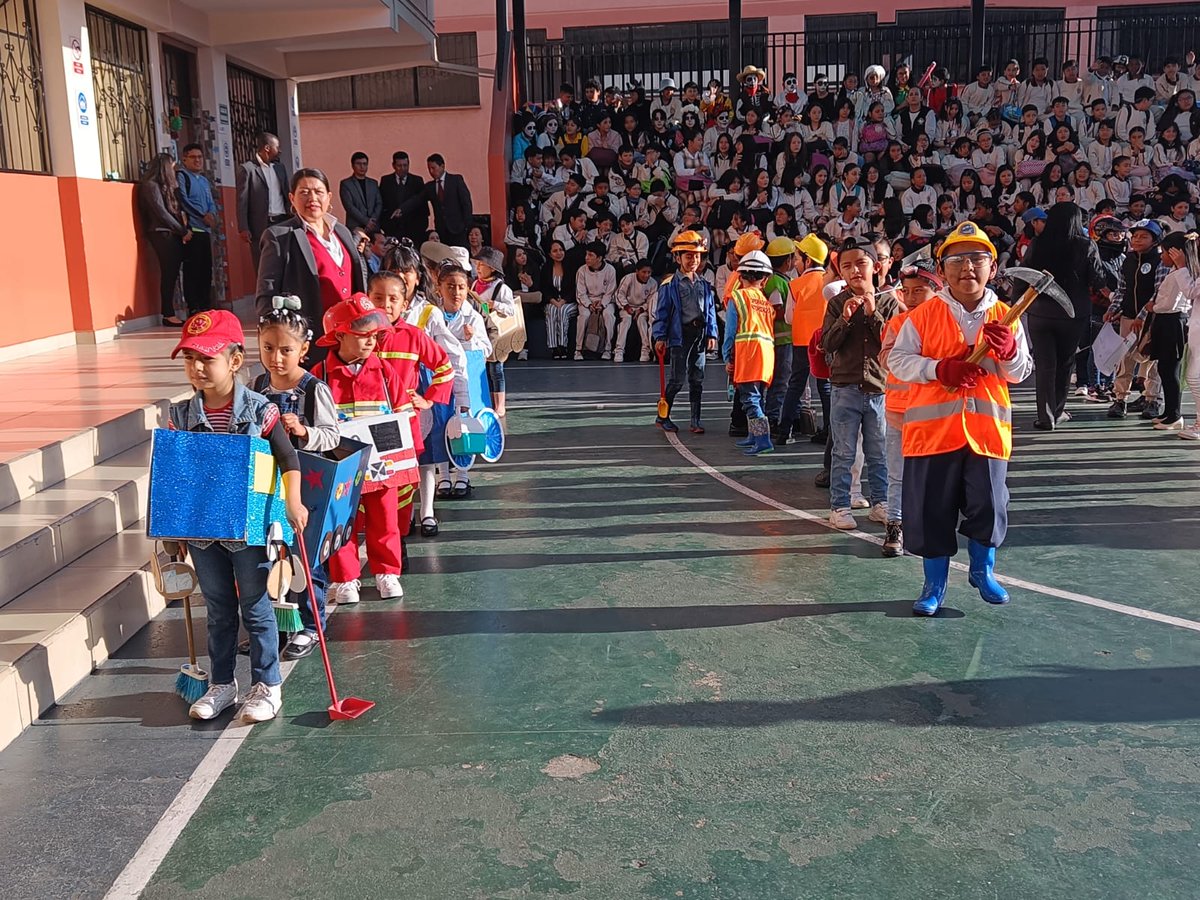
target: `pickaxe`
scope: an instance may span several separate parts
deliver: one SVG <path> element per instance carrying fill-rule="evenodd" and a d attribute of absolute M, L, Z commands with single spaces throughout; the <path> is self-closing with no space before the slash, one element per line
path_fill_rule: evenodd
<path fill-rule="evenodd" d="M 1045 295 L 1056 301 L 1071 319 L 1075 317 L 1074 307 L 1070 299 L 1057 283 L 1049 272 L 1036 270 L 1031 268 L 1010 266 L 1005 271 L 1006 276 L 1024 282 L 1029 286 L 1018 301 L 1010 309 L 999 322 L 1006 326 L 1012 326 L 1027 311 L 1039 295 Z M 981 340 L 965 361 L 978 365 L 989 352 L 989 345 Z"/>

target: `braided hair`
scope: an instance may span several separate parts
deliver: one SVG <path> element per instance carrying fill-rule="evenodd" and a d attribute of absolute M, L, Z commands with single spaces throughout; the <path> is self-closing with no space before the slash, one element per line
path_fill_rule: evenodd
<path fill-rule="evenodd" d="M 307 318 L 300 312 L 301 306 L 300 298 L 294 295 L 275 295 L 271 299 L 272 309 L 258 319 L 259 335 L 271 327 L 280 327 L 302 342 L 309 342 L 312 338 L 312 332 Z"/>

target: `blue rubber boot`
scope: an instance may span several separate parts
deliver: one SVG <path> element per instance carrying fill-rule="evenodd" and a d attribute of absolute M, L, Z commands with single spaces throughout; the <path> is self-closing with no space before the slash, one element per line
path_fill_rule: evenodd
<path fill-rule="evenodd" d="M 656 417 L 655 422 L 664 432 L 673 433 L 678 433 L 678 426 L 668 417 L 665 418 L 661 417 Z"/>
<path fill-rule="evenodd" d="M 996 550 L 975 540 L 968 540 L 969 560 L 969 583 L 979 590 L 982 599 L 990 604 L 999 605 L 1009 602 L 1010 598 L 1009 594 L 995 578 L 993 573 Z"/>
<path fill-rule="evenodd" d="M 950 562 L 950 557 L 938 557 L 936 558 L 924 558 L 923 563 L 925 580 L 921 595 L 913 604 L 913 615 L 920 616 L 934 616 L 943 603 L 947 587 Z"/>
<path fill-rule="evenodd" d="M 754 456 L 773 452 L 774 448 L 769 431 L 769 421 L 764 417 L 751 419 L 748 424 L 752 443 L 742 451 L 746 456 Z"/>
<path fill-rule="evenodd" d="M 751 435 L 735 442 L 735 446 L 739 448 L 744 449 L 752 447 L 756 441 L 756 437 Z"/>

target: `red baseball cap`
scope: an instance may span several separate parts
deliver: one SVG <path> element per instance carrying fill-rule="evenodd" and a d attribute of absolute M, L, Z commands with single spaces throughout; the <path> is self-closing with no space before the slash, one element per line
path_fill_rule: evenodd
<path fill-rule="evenodd" d="M 380 331 L 392 331 L 392 325 L 386 314 L 371 301 L 366 294 L 360 292 L 345 300 L 338 302 L 324 313 L 322 323 L 324 334 L 315 341 L 318 346 L 331 347 L 338 345 L 337 335 L 348 333 L 365 335 Z"/>
<path fill-rule="evenodd" d="M 188 349 L 193 350 L 205 356 L 214 357 L 231 344 L 245 345 L 245 337 L 241 323 L 233 313 L 227 310 L 211 310 L 194 314 L 184 324 L 182 328 L 183 336 L 171 354 L 172 360 L 183 350 Z"/>

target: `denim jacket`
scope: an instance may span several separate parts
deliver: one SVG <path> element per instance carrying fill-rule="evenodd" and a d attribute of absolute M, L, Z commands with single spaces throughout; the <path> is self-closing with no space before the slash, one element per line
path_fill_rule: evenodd
<path fill-rule="evenodd" d="M 662 281 L 659 288 L 656 308 L 653 324 L 653 337 L 655 341 L 664 340 L 669 347 L 682 347 L 683 341 L 681 310 L 678 285 L 679 275 L 674 275 Z M 703 317 L 705 321 L 705 338 L 716 340 L 717 334 L 717 324 L 714 288 L 706 281 L 698 275 L 696 277 L 702 289 Z"/>
<path fill-rule="evenodd" d="M 264 425 L 267 420 L 267 411 L 272 405 L 268 398 L 247 388 L 235 380 L 232 412 L 229 432 L 265 438 Z M 213 431 L 204 412 L 203 393 L 198 391 L 189 399 L 173 404 L 169 410 L 169 422 L 171 427 L 180 431 Z M 277 419 L 276 415 L 271 421 L 272 426 Z"/>

